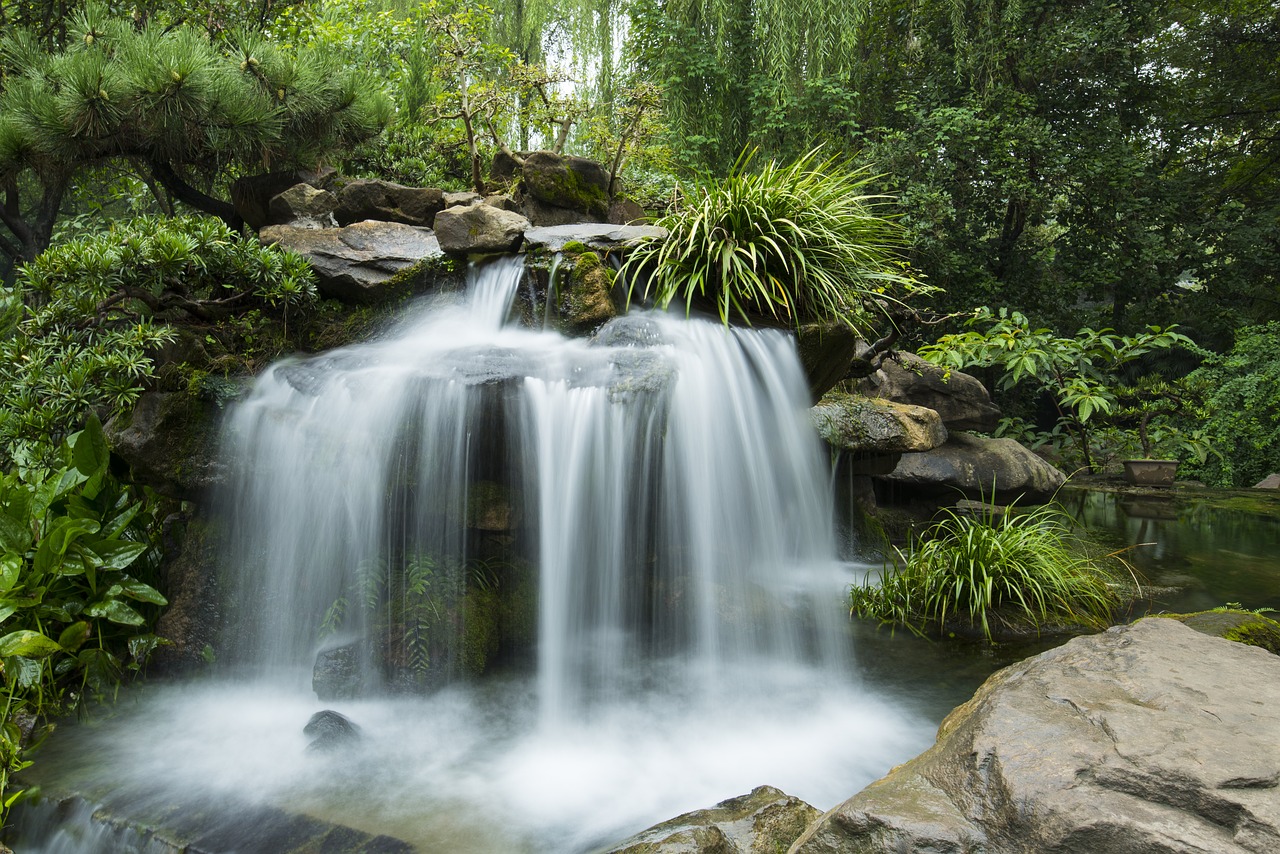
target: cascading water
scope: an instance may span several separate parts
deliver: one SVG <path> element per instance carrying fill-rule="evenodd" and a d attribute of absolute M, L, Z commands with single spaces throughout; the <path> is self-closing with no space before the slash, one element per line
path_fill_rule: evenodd
<path fill-rule="evenodd" d="M 807 392 L 791 340 L 783 332 L 737 330 L 650 313 L 616 319 L 588 342 L 505 324 L 523 269 L 513 258 L 478 269 L 465 297 L 420 309 L 381 340 L 271 367 L 229 417 L 225 440 L 233 474 L 224 495 L 232 615 L 223 655 L 230 675 L 216 684 L 156 690 L 96 748 L 117 773 L 165 789 L 269 803 L 412 840 L 428 851 L 585 851 L 665 818 L 770 783 L 826 809 L 928 741 L 927 727 L 860 693 L 845 654 L 845 574 L 835 558 L 826 468 L 805 413 Z M 365 737 L 354 750 L 331 756 L 306 752 L 301 726 L 320 706 L 309 689 L 316 655 L 342 665 L 346 699 L 325 701 L 360 724 Z M 531 676 L 517 649 L 522 621 L 536 628 Z"/>

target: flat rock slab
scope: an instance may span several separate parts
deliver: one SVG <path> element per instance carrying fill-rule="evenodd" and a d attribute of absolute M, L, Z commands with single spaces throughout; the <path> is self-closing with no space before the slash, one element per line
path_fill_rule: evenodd
<path fill-rule="evenodd" d="M 635 226 L 604 223 L 577 223 L 570 225 L 547 226 L 531 228 L 524 233 L 526 248 L 558 252 L 571 242 L 580 242 L 593 249 L 605 251 L 622 248 L 628 248 L 644 240 L 665 239 L 668 233 L 666 229 L 655 226 Z"/>
<path fill-rule="evenodd" d="M 1083 637 L 998 672 L 942 723 L 936 745 L 826 814 L 794 843 L 790 854 L 820 854 L 900 851 L 969 854 L 1246 854 L 1280 851 L 1280 657 L 1257 648 L 1201 634 L 1174 620 L 1150 618 L 1094 636 Z"/>
<path fill-rule="evenodd" d="M 319 289 L 324 296 L 352 303 L 376 303 L 400 294 L 401 289 L 393 279 L 397 274 L 426 260 L 444 257 L 434 233 L 430 229 L 398 223 L 368 220 L 341 228 L 321 229 L 299 228 L 287 225 L 264 227 L 259 234 L 259 241 L 299 253 L 307 258 L 317 276 Z"/>

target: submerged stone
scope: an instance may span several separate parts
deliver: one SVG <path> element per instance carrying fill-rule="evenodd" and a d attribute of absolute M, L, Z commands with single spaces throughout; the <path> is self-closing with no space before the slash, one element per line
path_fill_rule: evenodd
<path fill-rule="evenodd" d="M 350 746 L 361 739 L 361 729 L 345 716 L 335 711 L 326 709 L 312 715 L 303 730 L 304 734 L 313 738 L 306 750 L 311 751 L 330 751 Z"/>

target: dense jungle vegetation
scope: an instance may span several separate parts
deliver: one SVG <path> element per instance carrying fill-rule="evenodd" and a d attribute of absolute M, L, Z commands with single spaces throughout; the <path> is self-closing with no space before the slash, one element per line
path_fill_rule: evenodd
<path fill-rule="evenodd" d="M 152 585 L 164 498 L 116 480 L 106 466 L 99 425 L 129 407 L 156 378 L 154 355 L 186 330 L 229 347 L 253 348 L 253 327 L 271 327 L 270 347 L 284 347 L 291 317 L 318 304 L 305 263 L 254 242 L 229 199 L 236 178 L 274 170 L 331 166 L 347 177 L 376 177 L 416 186 L 483 190 L 495 154 L 548 148 L 594 158 L 616 175 L 615 190 L 671 224 L 708 222 L 711 199 L 728 198 L 749 231 L 757 201 L 775 218 L 777 265 L 727 277 L 704 262 L 736 241 L 713 229 L 673 262 L 674 275 L 722 279 L 722 315 L 814 305 L 813 316 L 842 319 L 842 284 L 909 286 L 916 325 L 899 330 L 903 343 L 986 379 L 1009 415 L 1004 433 L 1053 449 L 1067 465 L 1101 466 L 1124 453 L 1176 454 L 1206 483 L 1245 487 L 1280 466 L 1280 6 L 1261 0 L 890 0 L 885 3 L 777 0 L 493 0 L 491 7 L 454 0 L 215 0 L 84 3 L 79 0 L 0 0 L 0 275 L 5 285 L 0 340 L 0 434 L 6 502 L 0 520 L 0 645 L 8 708 L 1 742 L 8 771 L 23 763 L 17 747 L 48 714 L 69 711 L 141 667 L 157 641 L 141 627 L 164 598 Z M 810 260 L 786 250 L 797 241 L 781 181 L 807 192 L 803 240 L 822 230 L 824 259 L 797 292 L 778 283 Z M 855 227 L 851 194 L 871 205 L 877 218 Z M 858 239 L 886 250 L 860 268 Z M 666 282 L 665 301 L 685 301 L 680 281 Z M 254 360 L 228 359 L 229 372 Z"/>

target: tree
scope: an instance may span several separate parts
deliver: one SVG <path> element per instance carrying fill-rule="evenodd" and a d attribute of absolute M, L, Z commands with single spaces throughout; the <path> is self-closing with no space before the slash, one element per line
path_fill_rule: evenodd
<path fill-rule="evenodd" d="M 5 75 L 0 100 L 0 187 L 5 195 L 0 217 L 10 236 L 0 233 L 0 251 L 14 259 L 32 260 L 48 243 L 69 186 L 85 168 L 115 161 L 128 162 L 177 201 L 216 216 L 235 229 L 243 225 L 232 204 L 214 194 L 235 167 L 253 170 L 315 164 L 326 155 L 378 133 L 388 118 L 389 105 L 379 86 L 363 72 L 339 67 L 317 49 L 288 53 L 257 35 L 242 32 L 217 39 L 189 25 L 164 28 L 149 22 L 139 25 L 111 18 L 102 6 L 91 5 L 73 18 L 65 40 L 49 50 L 31 30 L 14 30 L 0 40 L 0 63 Z"/>

